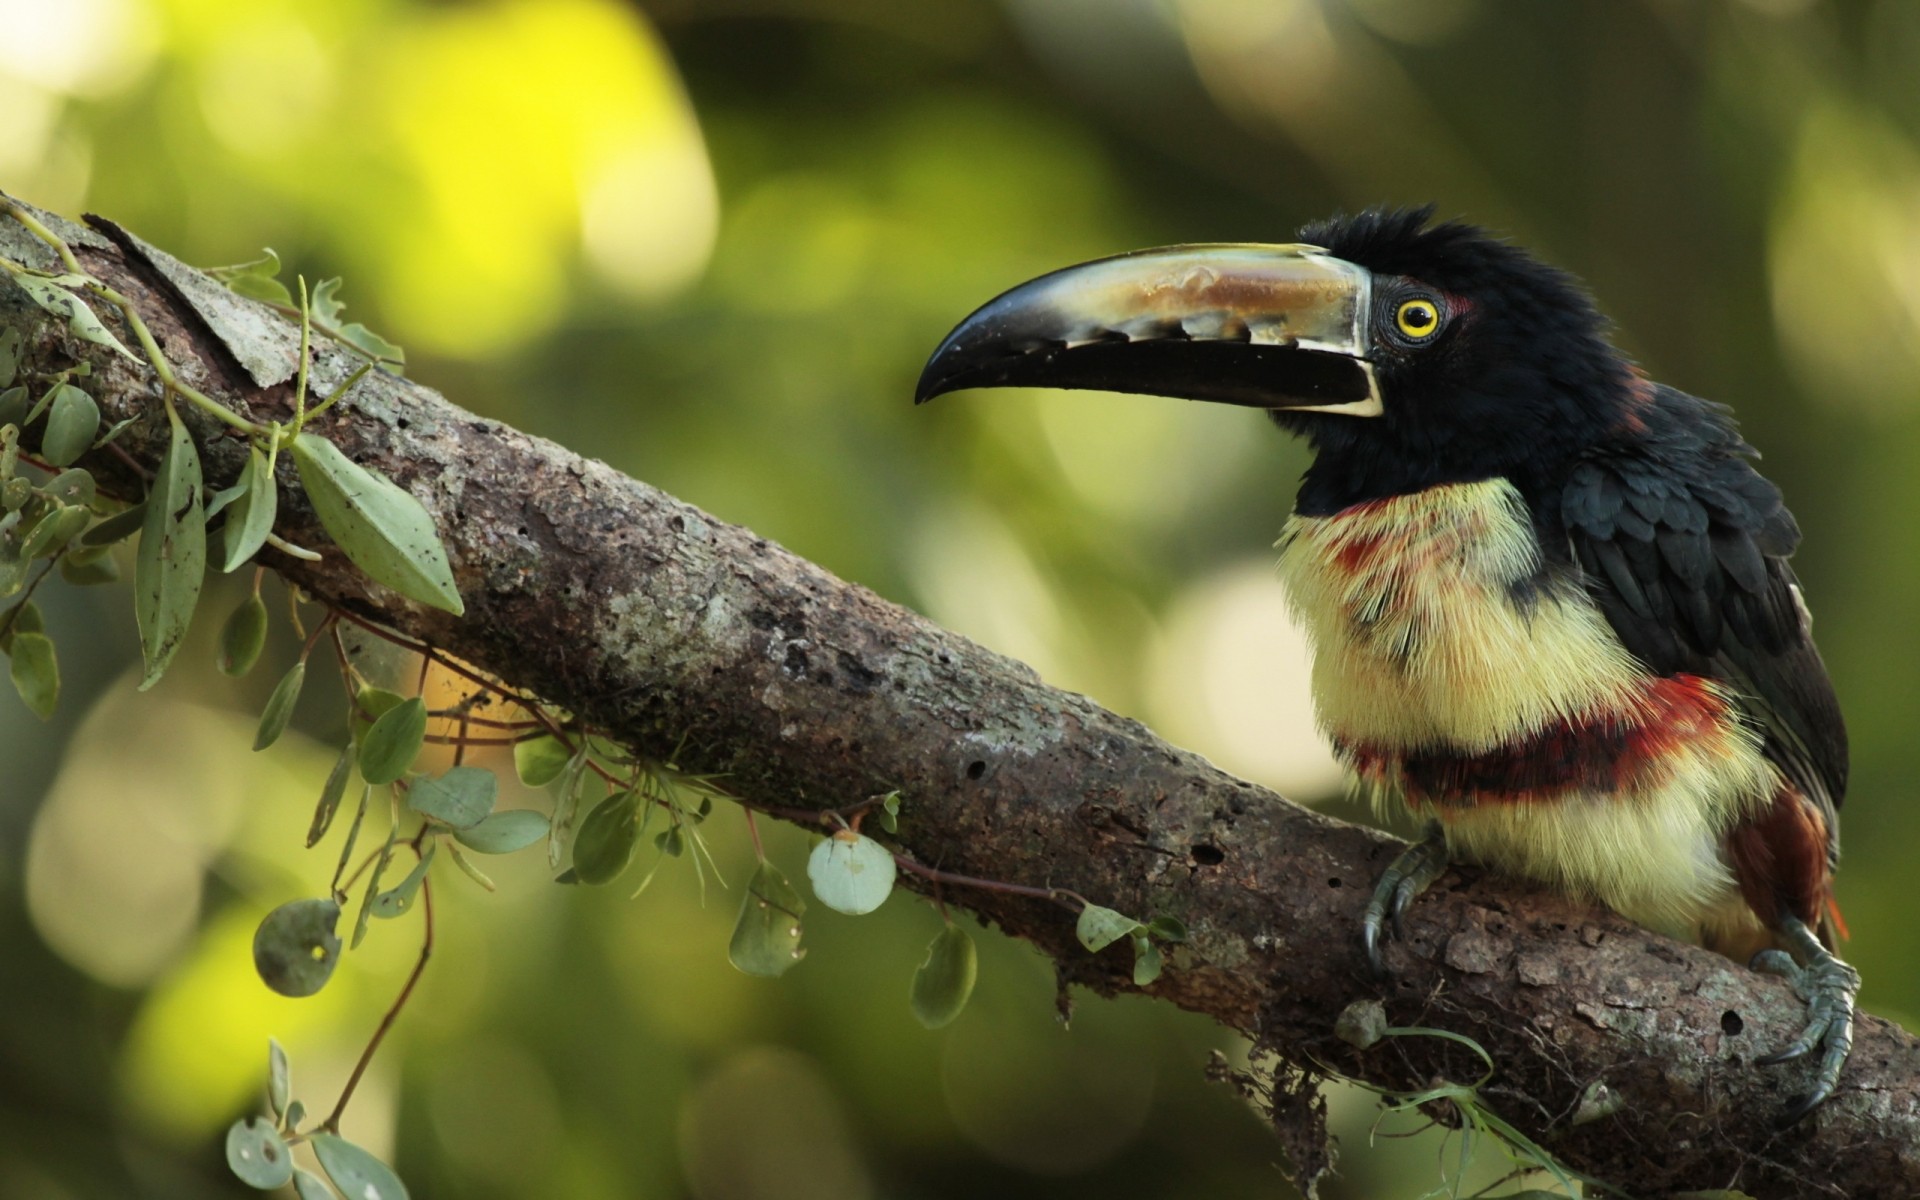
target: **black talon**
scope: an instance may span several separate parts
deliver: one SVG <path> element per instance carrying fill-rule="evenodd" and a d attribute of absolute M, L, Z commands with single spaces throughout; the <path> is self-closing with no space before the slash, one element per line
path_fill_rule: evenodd
<path fill-rule="evenodd" d="M 1428 825 L 1422 839 L 1403 850 L 1386 869 L 1377 881 L 1363 918 L 1363 945 L 1371 968 L 1376 978 L 1389 978 L 1392 974 L 1385 965 L 1380 950 L 1383 927 L 1390 918 L 1395 937 L 1406 940 L 1404 914 L 1414 899 L 1446 870 L 1450 861 L 1442 827 L 1435 821 Z"/>
<path fill-rule="evenodd" d="M 1801 920 L 1787 915 L 1779 930 L 1805 963 L 1778 949 L 1761 950 L 1750 962 L 1752 969 L 1783 976 L 1808 1004 L 1808 1021 L 1797 1038 L 1783 1049 L 1755 1060 L 1759 1066 L 1775 1065 L 1804 1056 L 1817 1047 L 1823 1048 L 1811 1091 L 1790 1104 L 1777 1123 L 1783 1129 L 1802 1120 L 1834 1093 L 1852 1045 L 1855 1005 L 1860 979 L 1857 971 L 1831 953 Z"/>

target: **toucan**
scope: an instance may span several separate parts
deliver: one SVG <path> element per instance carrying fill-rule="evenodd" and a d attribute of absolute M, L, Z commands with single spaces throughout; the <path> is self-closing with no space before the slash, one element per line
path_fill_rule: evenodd
<path fill-rule="evenodd" d="M 1835 1092 L 1851 1045 L 1859 974 L 1833 953 L 1844 926 L 1832 894 L 1848 765 L 1845 727 L 1790 560 L 1800 530 L 1725 407 L 1653 382 L 1608 338 L 1608 325 L 1579 281 L 1482 228 L 1434 218 L 1431 208 L 1368 210 L 1306 226 L 1293 244 L 1194 244 L 1129 253 L 1059 270 L 1006 291 L 960 322 L 925 364 L 915 400 L 973 387 L 1074 388 L 1150 394 L 1259 408 L 1314 451 L 1278 545 L 1280 580 L 1314 650 L 1311 680 L 1318 720 L 1352 782 L 1367 794 L 1405 804 L 1427 827 L 1377 881 L 1359 933 L 1367 963 L 1384 973 L 1383 942 L 1408 907 L 1456 858 L 1548 884 L 1665 933 L 1701 943 L 1791 979 L 1809 1007 L 1803 1032 L 1762 1065 L 1819 1052 L 1811 1089 L 1787 1105 L 1782 1124 L 1801 1120 Z"/>

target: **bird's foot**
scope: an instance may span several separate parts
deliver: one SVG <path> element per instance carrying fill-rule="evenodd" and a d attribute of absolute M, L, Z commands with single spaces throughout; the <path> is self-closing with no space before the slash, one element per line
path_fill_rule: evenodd
<path fill-rule="evenodd" d="M 1780 928 L 1802 961 L 1780 949 L 1761 950 L 1750 962 L 1752 969 L 1783 976 L 1808 1004 L 1808 1021 L 1796 1041 L 1781 1050 L 1756 1060 L 1761 1065 L 1771 1065 L 1804 1056 L 1818 1047 L 1822 1052 L 1811 1091 L 1791 1104 L 1778 1122 L 1782 1128 L 1798 1122 L 1833 1094 L 1852 1045 L 1856 996 L 1861 982 L 1859 972 L 1827 950 L 1804 923 L 1789 915 Z"/>
<path fill-rule="evenodd" d="M 1390 974 L 1381 957 L 1382 928 L 1390 916 L 1395 937 L 1406 938 L 1403 915 L 1413 900 L 1445 872 L 1450 861 L 1443 830 L 1437 821 L 1429 824 L 1422 839 L 1403 850 L 1381 875 L 1374 889 L 1363 919 L 1363 942 L 1368 961 L 1375 975 L 1384 978 Z"/>

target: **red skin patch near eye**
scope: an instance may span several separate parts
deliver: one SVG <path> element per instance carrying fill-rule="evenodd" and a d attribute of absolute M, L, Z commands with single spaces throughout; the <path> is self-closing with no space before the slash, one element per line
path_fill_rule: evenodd
<path fill-rule="evenodd" d="M 1783 786 L 1768 807 L 1729 831 L 1726 840 L 1727 856 L 1746 903 L 1767 927 L 1777 927 L 1783 910 L 1811 926 L 1817 925 L 1823 911 L 1830 914 L 1843 937 L 1846 930 L 1832 899 L 1827 828 L 1819 806 L 1806 800 L 1794 786 Z"/>
<path fill-rule="evenodd" d="M 1649 679 L 1634 704 L 1556 723 L 1489 751 L 1466 753 L 1443 748 L 1398 749 L 1336 739 L 1336 748 L 1363 780 L 1377 783 L 1397 778 L 1409 804 L 1439 808 L 1554 801 L 1572 792 L 1611 794 L 1654 785 L 1671 774 L 1672 760 L 1702 739 L 1724 740 L 1733 719 L 1727 702 L 1704 677 L 1683 675 Z"/>

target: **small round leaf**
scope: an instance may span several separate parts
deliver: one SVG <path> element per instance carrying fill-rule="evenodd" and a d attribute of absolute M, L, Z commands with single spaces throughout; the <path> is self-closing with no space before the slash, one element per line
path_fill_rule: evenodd
<path fill-rule="evenodd" d="M 407 805 L 413 810 L 457 829 L 463 829 L 476 825 L 490 813 L 497 798 L 498 781 L 493 772 L 484 768 L 460 766 L 450 769 L 440 777 L 414 780 L 409 790 Z"/>
<path fill-rule="evenodd" d="M 51 718 L 57 707 L 60 683 L 58 663 L 53 642 L 44 634 L 36 632 L 22 632 L 12 636 L 10 651 L 10 676 L 16 690 L 29 709 L 43 720 Z"/>
<path fill-rule="evenodd" d="M 253 745 L 255 751 L 263 750 L 274 744 L 284 732 L 291 718 L 304 682 L 305 662 L 298 662 L 283 677 L 271 694 L 263 711 Z"/>
<path fill-rule="evenodd" d="M 407 1190 L 394 1172 L 370 1153 L 334 1134 L 316 1133 L 309 1141 L 320 1163 L 335 1186 L 351 1200 L 407 1200 Z"/>
<path fill-rule="evenodd" d="M 395 782 L 405 774 L 422 746 L 426 729 L 427 715 L 424 700 L 414 696 L 380 717 L 367 732 L 360 749 L 360 772 L 365 781 L 376 786 Z"/>
<path fill-rule="evenodd" d="M 292 1179 L 293 1167 L 292 1153 L 275 1127 L 264 1118 L 256 1117 L 250 1121 L 236 1121 L 229 1129 L 226 1141 L 226 1154 L 229 1167 L 241 1181 L 256 1189 L 271 1190 L 284 1186 Z"/>
<path fill-rule="evenodd" d="M 632 858 L 639 835 L 640 798 L 633 792 L 623 792 L 602 800 L 581 823 L 573 846 L 573 863 L 578 881 L 583 884 L 598 885 L 612 882 L 626 869 Z"/>
<path fill-rule="evenodd" d="M 532 846 L 548 835 L 549 821 L 546 815 L 530 809 L 513 809 L 492 813 L 472 827 L 455 830 L 454 836 L 462 844 L 480 853 L 493 854 L 507 854 Z"/>
<path fill-rule="evenodd" d="M 1076 935 L 1086 950 L 1096 953 L 1121 938 L 1130 936 L 1143 928 L 1140 923 L 1110 908 L 1089 904 L 1080 912 L 1076 926 Z"/>
<path fill-rule="evenodd" d="M 293 1180 L 298 1200 L 337 1200 L 336 1195 L 320 1177 L 300 1168 L 295 1168 Z"/>
<path fill-rule="evenodd" d="M 815 847 L 809 858 L 808 875 L 816 897 L 828 907 L 848 915 L 862 915 L 878 908 L 892 891 L 897 869 L 892 854 L 873 840 L 849 830 L 840 830 Z"/>
<path fill-rule="evenodd" d="M 221 671 L 231 677 L 245 676 L 255 664 L 264 646 L 268 629 L 268 611 L 259 593 L 252 593 L 230 615 L 222 631 L 218 664 Z"/>
<path fill-rule="evenodd" d="M 339 960 L 340 941 L 335 932 L 341 907 L 331 898 L 289 901 L 270 912 L 256 931 L 253 947 L 256 970 L 268 987 L 280 994 L 296 998 L 315 994 L 326 984 Z"/>
<path fill-rule="evenodd" d="M 42 438 L 42 456 L 52 465 L 64 467 L 74 462 L 88 449 L 98 432 L 100 417 L 98 406 L 89 394 L 71 384 L 62 384 L 56 389 Z"/>
<path fill-rule="evenodd" d="M 729 961 L 745 974 L 768 978 L 777 977 L 793 967 L 807 953 L 800 943 L 805 902 L 783 875 L 769 863 L 763 860 L 745 890 L 742 905 L 729 945 Z"/>
<path fill-rule="evenodd" d="M 937 1029 L 953 1021 L 966 1006 L 977 977 L 977 956 L 973 940 L 964 928 L 949 923 L 930 945 L 927 958 L 914 974 L 910 992 L 910 1003 L 916 1019 L 927 1029 Z"/>
<path fill-rule="evenodd" d="M 565 769 L 573 753 L 556 738 L 548 734 L 515 743 L 514 754 L 516 771 L 522 783 L 529 787 L 542 787 L 556 780 Z"/>
<path fill-rule="evenodd" d="M 1146 987 L 1158 978 L 1164 966 L 1163 955 L 1159 948 L 1144 934 L 1136 934 L 1131 938 L 1135 956 L 1133 981 L 1136 986 Z"/>

